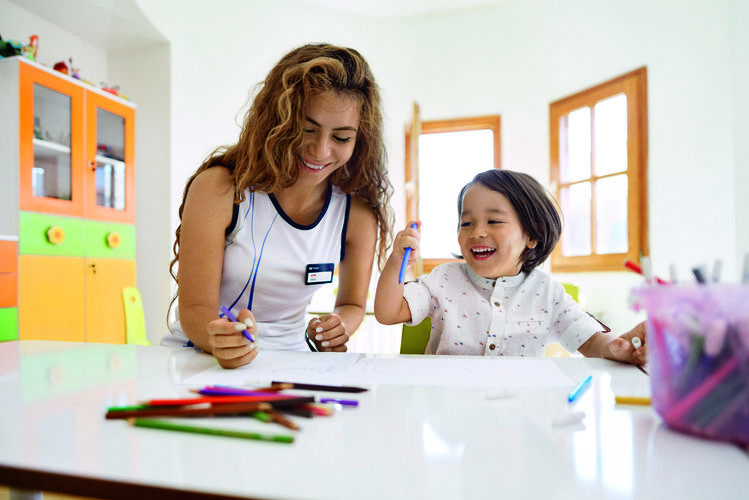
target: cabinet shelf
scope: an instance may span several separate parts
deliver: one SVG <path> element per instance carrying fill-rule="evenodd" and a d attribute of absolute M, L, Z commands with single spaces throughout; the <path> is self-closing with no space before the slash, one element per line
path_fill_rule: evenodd
<path fill-rule="evenodd" d="M 115 167 L 125 168 L 126 164 L 123 161 L 105 156 L 100 155 L 96 155 L 95 159 L 99 163 L 110 164 Z"/>
<path fill-rule="evenodd" d="M 47 150 L 56 152 L 60 153 L 69 154 L 71 153 L 71 148 L 65 145 L 41 139 L 33 138 L 33 145 Z"/>

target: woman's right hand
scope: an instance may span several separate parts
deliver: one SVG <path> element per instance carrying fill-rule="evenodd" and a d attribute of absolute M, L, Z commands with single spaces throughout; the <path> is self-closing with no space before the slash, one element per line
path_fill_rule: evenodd
<path fill-rule="evenodd" d="M 251 312 L 247 309 L 242 309 L 237 316 L 238 322 L 232 322 L 225 318 L 220 318 L 207 323 L 208 341 L 213 355 L 217 360 L 220 366 L 224 368 L 234 368 L 246 365 L 254 360 L 258 352 L 256 344 L 246 339 L 242 332 L 245 328 L 249 332 L 253 339 L 257 340 L 257 325 Z"/>

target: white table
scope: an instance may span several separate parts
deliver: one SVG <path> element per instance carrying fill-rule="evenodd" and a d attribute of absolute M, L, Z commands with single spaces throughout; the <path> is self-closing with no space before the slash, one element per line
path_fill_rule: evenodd
<path fill-rule="evenodd" d="M 749 456 L 736 446 L 691 437 L 669 430 L 650 407 L 615 405 L 614 394 L 649 395 L 648 377 L 634 367 L 599 359 L 563 358 L 542 361 L 562 373 L 562 384 L 520 383 L 518 387 L 493 387 L 485 379 L 480 384 L 418 385 L 375 383 L 365 393 L 341 396 L 358 399 L 360 407 L 313 419 L 294 418 L 302 427 L 291 445 L 134 428 L 119 420 L 104 420 L 107 407 L 131 404 L 145 399 L 191 395 L 182 380 L 216 365 L 212 357 L 189 350 L 157 347 L 25 341 L 0 344 L 0 482 L 18 490 L 44 490 L 107 498 L 156 498 L 427 499 L 523 498 L 706 499 L 745 498 L 749 489 Z M 591 373 L 595 376 L 593 386 L 572 406 L 565 401 L 571 383 Z M 278 426 L 233 416 L 231 422 L 246 429 L 292 433 Z M 584 411 L 586 416 L 579 424 L 552 426 L 552 417 L 568 410 Z M 391 367 L 411 365 L 415 357 L 387 357 Z M 462 360 L 469 369 L 482 363 L 506 361 L 475 358 Z M 419 362 L 439 362 L 442 357 L 419 357 Z M 361 358 L 371 363 L 385 358 L 368 356 Z"/>

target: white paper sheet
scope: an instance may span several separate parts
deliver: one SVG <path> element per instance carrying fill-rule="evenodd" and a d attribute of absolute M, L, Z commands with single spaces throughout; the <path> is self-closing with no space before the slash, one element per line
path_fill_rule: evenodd
<path fill-rule="evenodd" d="M 182 385 L 204 386 L 209 385 L 230 385 L 234 386 L 255 385 L 266 385 L 273 380 L 295 382 L 303 382 L 333 385 L 344 385 L 338 380 L 343 380 L 342 375 L 353 367 L 361 355 L 357 353 L 323 353 L 284 351 L 260 351 L 258 355 L 249 366 L 226 370 L 217 365 L 209 369 L 181 380 Z"/>
<path fill-rule="evenodd" d="M 262 386 L 273 380 L 331 385 L 403 385 L 489 387 L 567 387 L 574 384 L 569 377 L 561 371 L 553 360 L 543 358 L 523 359 L 508 359 L 449 357 L 431 357 L 370 358 L 354 353 L 317 353 L 278 351 L 262 351 L 250 365 L 232 370 L 223 369 L 217 366 L 183 379 L 180 384 L 195 386 L 215 385 L 252 386 Z"/>

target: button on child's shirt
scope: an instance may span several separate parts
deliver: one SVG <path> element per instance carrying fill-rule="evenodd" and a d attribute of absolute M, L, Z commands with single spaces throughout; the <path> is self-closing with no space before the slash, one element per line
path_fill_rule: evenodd
<path fill-rule="evenodd" d="M 500 286 L 498 287 L 495 282 L 491 291 L 491 296 L 489 302 L 491 306 L 491 319 L 488 326 L 486 347 L 484 351 L 484 356 L 502 356 L 502 340 L 505 331 L 506 317 L 502 302 L 496 294 L 504 294 L 504 288 Z"/>

